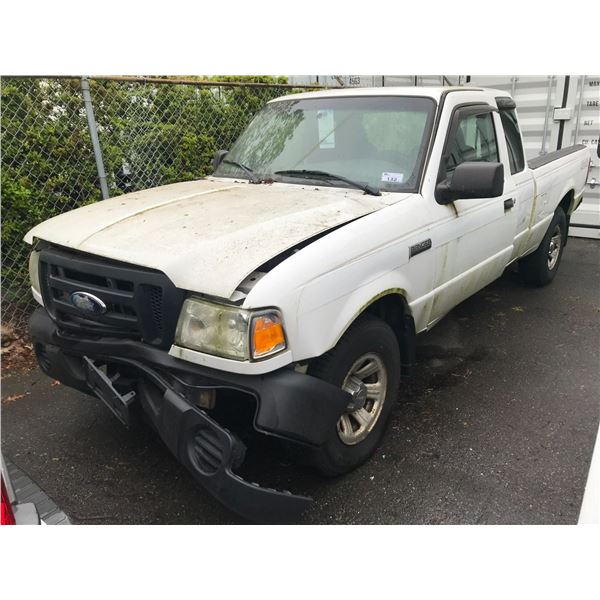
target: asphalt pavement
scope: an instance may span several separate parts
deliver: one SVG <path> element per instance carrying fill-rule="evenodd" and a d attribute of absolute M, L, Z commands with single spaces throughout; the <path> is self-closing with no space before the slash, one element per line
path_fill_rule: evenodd
<path fill-rule="evenodd" d="M 600 417 L 600 245 L 596 240 L 570 239 L 567 245 L 560 270 L 552 285 L 544 288 L 526 287 L 512 271 L 453 310 L 439 325 L 419 338 L 417 377 L 404 386 L 402 402 L 397 406 L 381 447 L 369 462 L 351 474 L 335 479 L 325 479 L 306 468 L 294 465 L 277 444 L 258 436 L 249 449 L 245 473 L 255 482 L 312 496 L 315 501 L 301 523 L 426 524 L 576 524 Z M 198 486 L 154 434 L 142 426 L 127 432 L 99 401 L 53 382 L 36 369 L 27 374 L 2 372 L 2 447 L 4 455 L 34 479 L 75 523 L 217 524 L 243 523 Z"/>

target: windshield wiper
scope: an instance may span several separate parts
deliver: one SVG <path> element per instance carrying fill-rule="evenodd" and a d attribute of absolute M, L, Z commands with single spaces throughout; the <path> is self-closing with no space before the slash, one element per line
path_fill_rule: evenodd
<path fill-rule="evenodd" d="M 227 159 L 222 159 L 222 163 L 228 164 L 236 167 L 244 171 L 248 177 L 251 183 L 261 183 L 260 178 L 256 176 L 251 168 L 241 163 Z"/>
<path fill-rule="evenodd" d="M 373 186 L 367 184 L 363 184 L 349 179 L 343 176 L 338 175 L 319 170 L 294 169 L 277 171 L 273 174 L 294 177 L 301 177 L 330 180 L 337 180 L 342 181 L 358 189 L 362 190 L 367 194 L 377 196 L 381 196 L 381 193 L 379 189 Z"/>

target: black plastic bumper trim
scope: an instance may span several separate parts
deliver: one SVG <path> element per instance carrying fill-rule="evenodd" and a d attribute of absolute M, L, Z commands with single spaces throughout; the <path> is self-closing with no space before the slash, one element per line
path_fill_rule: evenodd
<path fill-rule="evenodd" d="M 43 308 L 37 308 L 30 318 L 30 331 L 34 343 L 44 344 L 52 362 L 59 362 L 58 357 L 54 358 L 58 350 L 66 355 L 79 357 L 102 358 L 109 362 L 129 362 L 146 373 L 155 371 L 184 376 L 197 388 L 227 388 L 249 393 L 257 399 L 258 408 L 255 416 L 254 427 L 264 433 L 319 447 L 327 441 L 340 416 L 350 401 L 349 393 L 327 382 L 289 368 L 285 368 L 262 375 L 245 375 L 212 369 L 173 357 L 168 352 L 137 341 L 111 338 L 85 339 L 59 332 L 56 325 Z M 59 373 L 52 374 L 67 385 L 82 389 L 73 375 L 61 368 Z"/>
<path fill-rule="evenodd" d="M 144 396 L 140 397 L 144 410 L 151 418 L 162 439 L 171 451 L 190 472 L 198 483 L 229 509 L 249 520 L 258 523 L 284 523 L 297 520 L 303 512 L 312 502 L 311 498 L 269 488 L 264 488 L 254 483 L 249 483 L 233 472 L 233 465 L 243 458 L 243 444 L 229 431 L 221 426 L 203 411 L 189 404 L 180 396 L 169 388 L 165 388 L 162 403 L 152 403 Z M 209 463 L 202 458 L 202 450 L 206 451 L 206 445 L 214 456 L 214 461 Z"/>
<path fill-rule="evenodd" d="M 123 364 L 134 368 L 161 390 L 162 396 L 159 401 L 139 392 L 137 398 L 171 452 L 188 468 L 196 480 L 228 508 L 248 519 L 257 522 L 289 522 L 295 520 L 308 505 L 310 498 L 259 486 L 245 481 L 231 470 L 241 463 L 245 449 L 241 441 L 202 410 L 190 403 L 175 389 L 172 379 L 193 388 L 229 388 L 246 392 L 258 399 L 254 427 L 259 431 L 308 445 L 320 445 L 329 438 L 339 417 L 349 402 L 349 394 L 331 384 L 290 369 L 282 369 L 265 375 L 253 376 L 222 372 L 197 365 L 172 357 L 165 351 L 136 341 L 106 338 L 84 339 L 61 333 L 46 311 L 39 307 L 30 318 L 31 335 L 41 368 L 49 375 L 67 385 L 88 393 L 92 392 L 113 408 L 122 399 L 107 379 L 100 376 L 90 364 Z M 116 411 L 123 422 L 128 420 L 119 407 Z"/>

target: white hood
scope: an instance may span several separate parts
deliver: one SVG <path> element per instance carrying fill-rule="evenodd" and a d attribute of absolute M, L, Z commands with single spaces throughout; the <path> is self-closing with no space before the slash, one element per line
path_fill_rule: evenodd
<path fill-rule="evenodd" d="M 265 262 L 297 244 L 319 233 L 384 207 L 390 202 L 390 198 L 364 195 L 360 190 L 294 185 L 281 183 L 254 185 L 237 181 L 211 178 L 203 180 L 174 184 L 128 194 L 79 208 L 45 221 L 27 233 L 24 240 L 30 243 L 36 238 L 92 254 L 162 271 L 180 288 L 228 299 L 243 279 Z"/>

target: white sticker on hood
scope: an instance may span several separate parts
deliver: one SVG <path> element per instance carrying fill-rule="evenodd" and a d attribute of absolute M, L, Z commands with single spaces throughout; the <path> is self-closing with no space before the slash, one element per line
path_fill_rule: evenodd
<path fill-rule="evenodd" d="M 381 182 L 398 183 L 403 183 L 404 177 L 404 173 L 383 172 L 381 176 Z"/>

